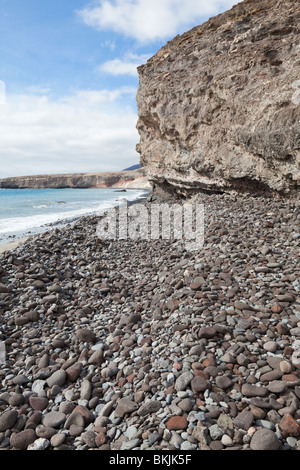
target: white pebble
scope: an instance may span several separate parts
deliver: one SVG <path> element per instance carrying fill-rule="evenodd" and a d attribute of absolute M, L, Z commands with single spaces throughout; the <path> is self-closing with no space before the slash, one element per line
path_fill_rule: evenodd
<path fill-rule="evenodd" d="M 232 446 L 233 442 L 231 438 L 231 437 L 226 434 L 225 433 L 222 437 L 221 441 L 223 445 L 229 447 L 227 446 Z"/>
<path fill-rule="evenodd" d="M 27 450 L 38 450 L 36 451 L 44 450 L 50 445 L 50 441 L 48 439 L 44 438 L 40 438 L 36 440 L 31 444 L 27 447 Z"/>

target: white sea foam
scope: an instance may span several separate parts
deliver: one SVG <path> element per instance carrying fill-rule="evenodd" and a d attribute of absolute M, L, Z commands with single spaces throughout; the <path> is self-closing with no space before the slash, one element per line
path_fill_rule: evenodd
<path fill-rule="evenodd" d="M 89 201 L 89 207 L 83 207 L 75 209 L 77 203 L 69 203 L 70 208 L 74 207 L 74 209 L 63 211 L 62 209 L 64 205 L 57 204 L 51 207 L 51 212 L 27 216 L 11 217 L 0 219 L 0 234 L 1 238 L 13 235 L 19 236 L 30 232 L 36 232 L 41 228 L 48 227 L 54 224 L 69 222 L 82 216 L 100 213 L 109 208 L 118 205 L 124 198 L 128 201 L 132 201 L 143 195 L 144 191 L 136 191 L 124 193 L 119 195 L 115 194 L 115 198 L 112 200 L 94 201 Z M 49 206 L 42 204 L 36 204 L 36 209 L 47 209 Z M 55 211 L 55 206 L 60 208 L 60 211 Z"/>

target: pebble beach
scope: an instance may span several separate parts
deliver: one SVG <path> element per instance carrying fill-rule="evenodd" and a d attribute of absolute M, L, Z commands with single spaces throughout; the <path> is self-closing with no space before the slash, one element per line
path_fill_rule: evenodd
<path fill-rule="evenodd" d="M 274 198 L 243 195 L 203 195 L 195 199 L 205 205 L 205 244 L 197 251 L 187 251 L 181 240 L 101 240 L 96 236 L 97 216 L 82 217 L 74 224 L 37 235 L 0 254 L 0 450 L 102 450 L 117 451 L 154 450 L 194 451 L 201 450 L 300 450 L 300 216 L 297 202 Z"/>

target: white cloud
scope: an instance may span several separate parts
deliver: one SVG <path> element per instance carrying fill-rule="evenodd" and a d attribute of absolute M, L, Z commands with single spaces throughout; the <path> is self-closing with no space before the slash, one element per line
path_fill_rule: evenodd
<path fill-rule="evenodd" d="M 105 39 L 105 41 L 101 43 L 101 47 L 107 49 L 111 50 L 111 51 L 115 50 L 116 46 L 116 45 L 115 41 L 107 39 L 106 41 Z"/>
<path fill-rule="evenodd" d="M 141 43 L 164 39 L 182 32 L 181 29 L 190 26 L 196 26 L 203 18 L 215 15 L 230 8 L 239 1 L 235 0 L 150 0 L 98 0 L 95 4 L 78 11 L 81 20 L 87 24 L 100 30 L 111 30 L 137 40 Z"/>
<path fill-rule="evenodd" d="M 123 59 L 119 59 L 117 58 L 106 62 L 98 67 L 97 66 L 98 71 L 104 72 L 115 76 L 124 75 L 129 75 L 134 77 L 138 77 L 137 68 L 139 66 L 146 62 L 149 58 L 149 55 L 144 54 L 142 55 L 129 54 Z"/>
<path fill-rule="evenodd" d="M 35 94 L 19 95 L 7 95 L 6 104 L 1 105 L 0 122 L 1 133 L 0 146 L 0 177 L 37 174 L 109 171 L 120 170 L 137 162 L 139 157 L 135 150 L 135 146 L 139 139 L 136 129 L 136 123 L 137 117 L 134 109 L 123 104 L 122 99 L 137 91 L 132 87 L 124 87 L 117 90 L 103 90 L 99 91 L 89 90 L 83 90 L 55 101 L 50 100 L 47 95 L 40 96 Z"/>

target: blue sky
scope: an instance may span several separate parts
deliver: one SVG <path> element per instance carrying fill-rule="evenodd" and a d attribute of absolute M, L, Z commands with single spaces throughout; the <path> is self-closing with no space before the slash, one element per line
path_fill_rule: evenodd
<path fill-rule="evenodd" d="M 162 47 L 167 41 L 209 18 L 230 8 L 237 2 L 233 0 L 130 0 L 25 0 L 0 0 L 0 177 L 52 173 L 92 172 L 121 170 L 140 161 L 135 149 L 139 139 L 136 129 L 137 112 L 135 99 L 138 86 L 137 66 L 144 63 Z"/>

